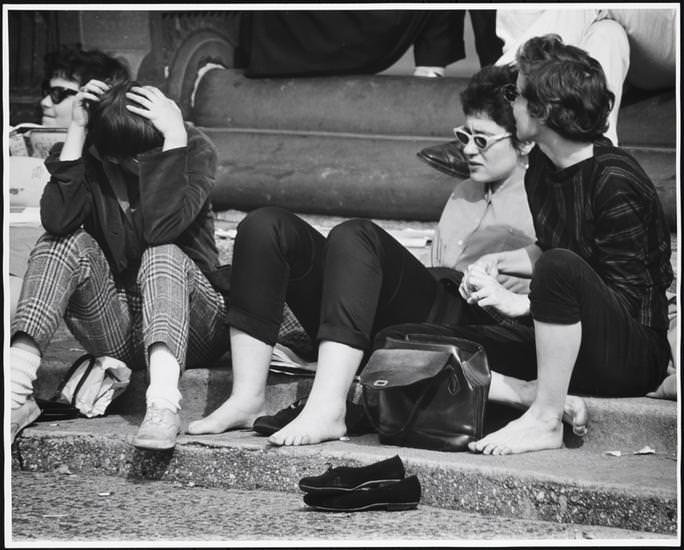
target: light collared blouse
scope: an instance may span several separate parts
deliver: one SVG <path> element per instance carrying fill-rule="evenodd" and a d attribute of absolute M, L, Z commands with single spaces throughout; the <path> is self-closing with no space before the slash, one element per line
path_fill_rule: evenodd
<path fill-rule="evenodd" d="M 503 182 L 493 190 L 486 184 L 476 182 L 469 179 L 457 185 L 446 204 L 436 229 L 431 250 L 431 266 L 436 267 L 447 267 L 461 271 L 485 254 L 522 248 L 536 241 L 533 223 L 524 187 L 524 169 L 521 165 Z"/>

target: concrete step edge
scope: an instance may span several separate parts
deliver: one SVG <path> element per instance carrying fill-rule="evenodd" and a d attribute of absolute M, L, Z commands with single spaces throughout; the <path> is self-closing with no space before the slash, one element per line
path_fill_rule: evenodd
<path fill-rule="evenodd" d="M 309 447 L 277 448 L 266 445 L 263 439 L 236 432 L 221 435 L 220 441 L 198 437 L 182 437 L 173 452 L 150 452 L 137 450 L 129 444 L 130 435 L 97 434 L 74 431 L 50 431 L 40 427 L 27 429 L 17 443 L 13 460 L 16 468 L 47 472 L 65 464 L 71 473 L 94 473 L 144 479 L 163 479 L 171 481 L 192 482 L 197 485 L 243 489 L 261 489 L 297 492 L 297 481 L 305 475 L 316 475 L 325 471 L 326 464 L 359 466 L 398 454 L 404 459 L 408 474 L 417 474 L 423 488 L 422 502 L 427 505 L 491 515 L 567 523 L 590 524 L 661 533 L 672 533 L 676 531 L 677 495 L 675 484 L 668 490 L 634 484 L 625 479 L 623 483 L 582 483 L 568 477 L 533 474 L 487 463 L 501 457 L 487 457 L 477 467 L 465 460 L 467 453 L 455 453 L 435 458 L 443 453 L 393 447 L 355 445 L 349 442 L 333 442 Z"/>

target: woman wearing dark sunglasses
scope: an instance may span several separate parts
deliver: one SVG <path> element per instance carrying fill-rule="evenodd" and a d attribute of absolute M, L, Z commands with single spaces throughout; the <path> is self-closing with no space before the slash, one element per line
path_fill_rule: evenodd
<path fill-rule="evenodd" d="M 96 79 L 108 82 L 113 82 L 128 79 L 128 72 L 121 62 L 97 50 L 84 51 L 71 49 L 67 49 L 50 54 L 46 58 L 46 79 L 41 86 L 42 98 L 40 102 L 42 113 L 41 123 L 45 126 L 61 128 L 67 128 L 71 122 L 74 97 L 78 92 L 79 88 L 91 79 Z"/>
<path fill-rule="evenodd" d="M 72 120 L 73 102 L 80 86 L 93 78 L 108 82 L 129 79 L 128 71 L 121 62 L 97 50 L 84 51 L 72 48 L 65 48 L 45 55 L 45 79 L 41 87 L 42 98 L 39 104 L 41 111 L 41 125 L 53 128 L 68 128 Z M 14 316 L 23 276 L 27 266 L 28 252 L 42 233 L 42 228 L 25 227 L 19 232 L 11 232 L 10 274 L 9 283 L 10 318 Z M 11 182 L 12 186 L 22 190 L 16 195 L 20 200 L 24 199 L 28 188 L 38 199 L 43 184 L 48 182 L 49 176 L 41 163 L 33 169 L 45 172 L 44 179 L 38 179 L 41 187 L 34 189 L 23 182 Z"/>
<path fill-rule="evenodd" d="M 434 270 L 427 269 L 414 255 L 380 227 L 367 220 L 351 220 L 333 228 L 327 239 L 298 217 L 282 209 L 264 208 L 249 214 L 239 226 L 234 249 L 230 309 L 227 320 L 231 328 L 231 348 L 234 378 L 231 397 L 207 418 L 189 424 L 189 433 L 212 433 L 252 426 L 254 421 L 265 413 L 265 387 L 272 350 L 282 318 L 283 305 L 286 301 L 312 339 L 319 342 L 317 372 L 306 405 L 294 408 L 290 417 L 269 440 L 276 445 L 313 444 L 345 435 L 346 396 L 354 377 L 377 332 L 392 324 L 414 322 L 449 323 L 461 319 L 462 300 L 457 291 L 463 268 L 487 252 L 512 249 L 532 243 L 533 229 L 522 182 L 529 145 L 517 140 L 511 107 L 502 94 L 503 87 L 515 81 L 515 71 L 509 67 L 488 67 L 475 75 L 461 96 L 466 119 L 465 125 L 455 130 L 470 164 L 471 178 L 458 184 L 443 211 L 432 248 Z M 515 277 L 501 277 L 509 288 L 523 289 L 525 284 Z M 484 312 L 479 312 L 481 319 L 497 323 Z"/>

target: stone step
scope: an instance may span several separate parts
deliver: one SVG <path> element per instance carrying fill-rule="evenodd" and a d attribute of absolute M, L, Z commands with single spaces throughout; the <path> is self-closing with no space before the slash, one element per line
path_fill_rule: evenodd
<path fill-rule="evenodd" d="M 586 398 L 590 419 L 590 430 L 586 437 L 581 439 L 568 434 L 565 445 L 575 448 L 579 447 L 599 453 L 617 450 L 624 452 L 635 451 L 647 446 L 669 456 L 676 455 L 678 446 L 677 433 L 677 402 L 642 397 L 638 398 Z M 204 416 L 220 405 L 229 396 L 232 380 L 228 354 L 210 368 L 187 369 L 181 380 L 180 389 L 183 396 L 183 409 L 192 417 Z M 36 384 L 36 392 L 39 397 L 47 399 L 51 397 L 73 361 L 85 352 L 62 326 L 46 351 Z M 312 377 L 292 376 L 271 373 L 269 377 L 267 400 L 269 413 L 275 412 L 308 394 L 312 381 Z M 144 395 L 147 382 L 144 370 L 134 370 L 130 387 L 114 404 L 112 410 L 140 414 L 144 413 Z M 518 412 L 506 407 L 490 404 L 488 408 L 487 429 L 491 430 L 514 417 Z M 359 401 L 357 388 L 352 393 L 355 401 Z"/>
<path fill-rule="evenodd" d="M 565 438 L 565 445 L 569 448 L 579 448 L 599 454 L 610 451 L 629 453 L 649 446 L 659 454 L 676 457 L 678 445 L 676 402 L 643 397 L 638 398 L 585 398 L 589 410 L 590 424 L 588 434 L 583 438 L 575 437 L 568 429 Z M 228 357 L 214 368 L 189 369 L 185 372 L 180 382 L 180 391 L 183 396 L 182 407 L 188 417 L 196 419 L 212 412 L 229 396 L 232 385 L 232 375 Z M 267 408 L 269 413 L 274 413 L 298 399 L 308 396 L 313 378 L 270 373 L 267 389 Z M 112 404 L 111 412 L 144 415 L 145 391 L 147 384 L 144 371 L 135 371 L 128 390 Z M 42 398 L 49 398 L 66 372 L 68 364 L 57 364 L 48 360 L 41 369 L 36 394 Z M 492 403 L 487 406 L 486 432 L 493 431 L 508 421 L 519 415 L 519 411 Z M 360 386 L 354 385 L 350 395 L 354 401 L 360 404 Z"/>
<path fill-rule="evenodd" d="M 125 413 L 87 420 L 81 419 L 35 424 L 23 431 L 13 449 L 13 466 L 31 471 L 51 471 L 64 466 L 73 474 L 113 475 L 142 480 L 151 479 L 192 483 L 197 486 L 298 492 L 297 483 L 302 476 L 324 473 L 327 464 L 357 466 L 368 464 L 397 454 L 403 459 L 408 473 L 417 475 L 422 486 L 422 503 L 431 506 L 503 517 L 606 526 L 674 535 L 677 528 L 677 461 L 663 454 L 614 457 L 586 449 L 564 449 L 507 456 L 488 456 L 469 453 L 449 453 L 380 445 L 373 434 L 303 447 L 275 447 L 268 444 L 266 439 L 246 430 L 208 436 L 181 435 L 173 451 L 151 452 L 134 449 L 131 442 L 141 418 L 140 414 Z"/>
<path fill-rule="evenodd" d="M 207 486 L 294 491 L 299 477 L 323 472 L 325 463 L 359 465 L 399 453 L 406 461 L 408 470 L 418 474 L 424 489 L 424 504 L 466 511 L 510 517 L 597 525 L 672 534 L 677 526 L 677 402 L 648 399 L 587 399 L 590 415 L 589 433 L 583 440 L 566 432 L 564 449 L 504 457 L 481 456 L 468 453 L 449 453 L 380 445 L 375 433 L 312 446 L 292 448 L 274 448 L 248 429 L 214 436 L 181 436 L 174 452 L 149 453 L 136 450 L 129 445 L 144 413 L 145 371 L 135 370 L 130 388 L 114 402 L 106 417 L 37 423 L 23 431 L 16 444 L 13 467 L 46 471 L 66 464 L 73 473 L 95 473 L 139 478 L 177 480 Z M 211 368 L 188 369 L 179 384 L 183 395 L 182 426 L 214 410 L 229 394 L 232 381 L 227 356 Z M 35 390 L 40 397 L 50 397 L 71 362 L 84 351 L 62 327 L 46 351 Z M 274 412 L 308 393 L 312 378 L 270 374 L 267 395 L 269 412 Z M 491 403 L 487 411 L 486 431 L 490 431 L 520 413 Z M 633 454 L 647 445 L 654 454 Z M 353 397 L 358 403 L 359 395 L 355 390 Z"/>
<path fill-rule="evenodd" d="M 252 128 L 266 130 L 324 132 L 434 137 L 452 139 L 450 128 L 463 123 L 463 114 L 459 95 L 468 82 L 468 78 L 452 77 L 433 79 L 383 75 L 339 76 L 309 78 L 246 78 L 239 69 L 217 69 L 207 73 L 198 87 L 192 119 L 197 125 L 209 127 Z M 674 90 L 664 92 L 625 96 L 619 118 L 618 135 L 621 145 L 676 147 L 676 106 Z"/>
<path fill-rule="evenodd" d="M 441 141 L 418 137 L 329 133 L 325 132 L 298 132 L 225 128 L 203 128 L 216 145 L 219 159 L 215 188 L 212 197 L 214 208 L 219 211 L 228 209 L 249 210 L 266 205 L 278 205 L 297 212 L 342 216 L 353 216 L 413 220 L 437 220 L 449 196 L 458 180 L 433 169 L 415 155 L 422 149 Z M 668 147 L 628 147 L 628 151 L 634 155 L 655 183 L 673 231 L 676 223 L 676 150 Z"/>

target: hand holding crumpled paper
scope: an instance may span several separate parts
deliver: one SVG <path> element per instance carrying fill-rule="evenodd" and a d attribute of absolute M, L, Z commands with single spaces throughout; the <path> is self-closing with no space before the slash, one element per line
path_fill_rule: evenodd
<path fill-rule="evenodd" d="M 80 361 L 62 388 L 58 400 L 75 407 L 88 418 L 103 415 L 111 402 L 126 389 L 130 381 L 131 371 L 124 362 L 109 356 L 93 357 L 86 354 Z"/>

